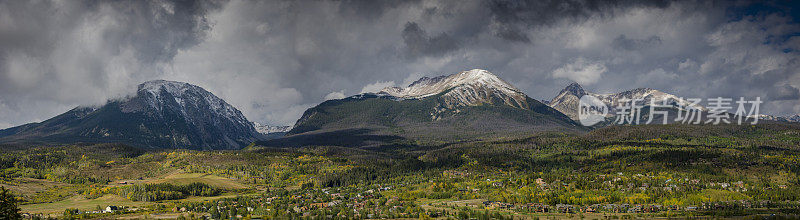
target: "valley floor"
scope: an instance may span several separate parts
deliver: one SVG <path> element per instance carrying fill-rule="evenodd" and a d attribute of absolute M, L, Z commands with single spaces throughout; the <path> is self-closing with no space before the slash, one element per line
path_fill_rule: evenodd
<path fill-rule="evenodd" d="M 377 218 L 490 219 L 547 219 L 707 218 L 757 218 L 775 216 L 797 218 L 800 213 L 800 130 L 796 127 L 750 126 L 744 127 L 647 127 L 598 129 L 584 136 L 573 136 L 555 133 L 490 140 L 467 140 L 443 145 L 382 148 L 378 151 L 333 146 L 292 148 L 254 147 L 237 151 L 195 151 L 185 150 L 143 151 L 125 146 L 109 144 L 34 148 L 3 153 L 0 157 L 0 185 L 19 196 L 26 216 L 74 219 L 91 218 L 179 218 L 248 219 L 252 218 L 367 219 Z"/>

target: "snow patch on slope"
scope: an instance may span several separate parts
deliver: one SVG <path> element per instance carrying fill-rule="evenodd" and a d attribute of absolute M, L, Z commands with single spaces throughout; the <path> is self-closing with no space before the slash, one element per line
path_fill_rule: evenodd
<path fill-rule="evenodd" d="M 276 126 L 264 125 L 257 122 L 253 122 L 254 127 L 256 131 L 262 134 L 283 133 L 290 131 L 293 127 L 291 126 Z"/>
<path fill-rule="evenodd" d="M 191 105 L 195 107 L 204 108 L 213 111 L 215 114 L 242 125 L 251 125 L 241 112 L 221 99 L 202 88 L 188 83 L 162 80 L 154 80 L 145 82 L 139 85 L 137 94 L 144 98 L 148 106 L 157 110 L 160 112 L 165 106 L 172 106 L 172 101 L 177 104 L 181 113 L 187 120 L 191 121 L 192 117 L 186 111 L 192 108 Z"/>
<path fill-rule="evenodd" d="M 560 111 L 574 120 L 578 117 L 577 113 L 579 98 L 585 95 L 596 97 L 604 103 L 610 108 L 609 114 L 614 114 L 616 107 L 625 104 L 620 102 L 628 102 L 631 100 L 641 100 L 636 103 L 648 105 L 652 102 L 657 105 L 687 106 L 706 111 L 707 109 L 701 105 L 695 104 L 683 98 L 657 90 L 648 88 L 639 88 L 618 93 L 604 94 L 593 93 L 584 91 L 582 87 L 576 83 L 572 83 L 566 87 L 555 97 L 547 104 Z"/>
<path fill-rule="evenodd" d="M 479 69 L 474 69 L 450 75 L 434 77 L 435 78 L 424 77 L 403 88 L 399 87 L 386 87 L 375 95 L 384 97 L 388 97 L 394 100 L 415 99 L 420 99 L 439 94 L 442 94 L 439 105 L 436 110 L 440 113 L 448 110 L 452 110 L 460 106 L 476 106 L 486 104 L 502 104 L 518 108 L 530 108 L 527 96 L 514 86 L 506 82 L 488 71 Z"/>
<path fill-rule="evenodd" d="M 403 88 L 399 87 L 388 87 L 378 92 L 401 98 L 423 98 L 429 96 L 438 94 L 452 88 L 463 85 L 484 86 L 492 88 L 504 93 L 521 93 L 517 88 L 501 79 L 495 75 L 485 70 L 478 69 L 475 69 L 451 75 L 435 77 L 434 78 L 424 77 L 412 83 L 407 87 Z"/>
<path fill-rule="evenodd" d="M 771 115 L 761 114 L 753 117 L 757 117 L 760 120 L 781 121 L 784 122 L 800 122 L 800 114 L 783 116 L 777 116 Z"/>

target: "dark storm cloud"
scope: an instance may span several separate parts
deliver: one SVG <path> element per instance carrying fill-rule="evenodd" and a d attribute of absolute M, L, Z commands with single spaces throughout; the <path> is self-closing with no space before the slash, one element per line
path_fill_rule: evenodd
<path fill-rule="evenodd" d="M 423 20 L 430 21 L 434 15 L 436 15 L 438 11 L 438 7 L 430 7 L 424 9 L 422 14 L 422 18 Z"/>
<path fill-rule="evenodd" d="M 778 86 L 774 88 L 768 92 L 768 97 L 772 100 L 800 100 L 800 89 L 788 84 L 785 84 L 781 86 Z"/>
<path fill-rule="evenodd" d="M 530 26 L 554 24 L 561 19 L 586 19 L 597 14 L 609 15 L 615 10 L 624 9 L 630 7 L 648 7 L 665 8 L 669 6 L 672 1 L 666 0 L 646 1 L 628 0 L 605 0 L 593 1 L 571 0 L 553 0 L 531 1 L 501 0 L 492 0 L 487 2 L 490 9 L 493 13 L 494 18 L 501 22 L 506 23 L 520 22 Z"/>
<path fill-rule="evenodd" d="M 662 42 L 660 37 L 656 36 L 652 36 L 648 38 L 644 39 L 632 39 L 628 38 L 624 35 L 621 35 L 613 40 L 612 45 L 613 48 L 623 50 L 638 50 L 644 48 L 660 45 Z"/>
<path fill-rule="evenodd" d="M 500 26 L 495 28 L 495 33 L 494 31 L 495 36 L 499 37 L 506 40 L 519 42 L 530 43 L 530 40 L 527 35 L 517 28 L 513 26 L 506 25 L 502 25 Z"/>
<path fill-rule="evenodd" d="M 431 37 L 415 22 L 408 22 L 402 32 L 402 37 L 406 46 L 407 51 L 407 56 L 410 58 L 416 58 L 422 56 L 439 56 L 458 49 L 458 42 L 446 33 L 441 33 L 435 36 Z"/>
<path fill-rule="evenodd" d="M 520 30 L 524 29 L 555 24 L 562 20 L 567 20 L 571 22 L 579 22 L 597 16 L 601 17 L 610 16 L 615 12 L 621 9 L 632 7 L 650 7 L 663 8 L 668 7 L 671 1 L 664 0 L 654 1 L 631 1 L 609 0 L 605 1 L 559 0 L 527 1 L 503 0 L 491 0 L 486 3 L 492 14 L 492 18 L 496 23 L 490 27 L 496 36 L 505 40 L 529 43 L 530 41 L 527 35 Z"/>
<path fill-rule="evenodd" d="M 340 0 L 341 2 L 338 7 L 341 12 L 346 15 L 355 15 L 368 20 L 380 18 L 384 13 L 385 11 L 400 7 L 404 7 L 411 4 L 416 4 L 421 0 L 406 0 L 386 1 L 364 0 Z"/>
<path fill-rule="evenodd" d="M 475 68 L 487 69 L 512 83 L 534 99 L 549 99 L 572 81 L 586 82 L 585 89 L 597 92 L 616 92 L 637 87 L 651 87 L 686 97 L 753 96 L 770 97 L 762 110 L 772 114 L 800 113 L 800 102 L 790 99 L 800 84 L 800 28 L 793 17 L 779 9 L 762 10 L 748 2 L 668 1 L 513 1 L 509 0 L 465 1 L 233 1 L 226 2 L 164 1 L 99 1 L 88 3 L 72 1 L 0 1 L 0 128 L 47 118 L 79 104 L 95 104 L 130 91 L 140 82 L 158 78 L 190 82 L 203 87 L 237 107 L 251 120 L 267 124 L 293 124 L 304 110 L 326 99 L 352 95 L 385 86 L 405 85 L 421 77 L 448 74 Z"/>
<path fill-rule="evenodd" d="M 34 118 L 40 120 L 78 104 L 98 104 L 111 97 L 123 94 L 141 81 L 159 75 L 156 66 L 171 62 L 179 50 L 188 48 L 201 42 L 210 26 L 205 16 L 208 11 L 216 9 L 218 2 L 191 1 L 178 1 L 174 2 L 156 1 L 2 1 L 0 5 L 0 81 L 0 121 L 11 124 L 17 124 L 32 119 L 25 112 L 36 114 Z M 38 105 L 50 105 L 50 108 L 42 108 Z M 11 112 L 22 112 L 17 114 L 8 114 Z"/>
<path fill-rule="evenodd" d="M 204 16 L 209 8 L 214 8 L 216 4 L 199 1 L 155 2 L 138 1 L 128 2 L 60 2 L 38 1 L 33 2 L 15 1 L 6 1 L 2 4 L 13 21 L 14 26 L 0 30 L 0 45 L 6 52 L 13 50 L 36 53 L 32 55 L 45 55 L 53 50 L 57 41 L 81 25 L 91 26 L 95 24 L 101 25 L 105 22 L 114 22 L 112 26 L 98 34 L 103 38 L 97 40 L 105 41 L 113 50 L 128 46 L 136 48 L 139 61 L 150 62 L 169 60 L 176 54 L 178 49 L 184 48 L 198 43 L 202 38 L 209 25 Z M 112 19 L 115 21 L 106 21 L 102 19 Z"/>

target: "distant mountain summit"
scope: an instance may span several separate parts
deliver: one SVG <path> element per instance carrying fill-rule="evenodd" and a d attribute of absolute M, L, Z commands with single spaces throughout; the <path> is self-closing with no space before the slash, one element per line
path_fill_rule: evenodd
<path fill-rule="evenodd" d="M 684 110 L 690 107 L 706 113 L 702 116 L 700 121 L 705 121 L 708 109 L 700 104 L 694 104 L 689 100 L 651 88 L 638 88 L 621 92 L 608 94 L 600 94 L 585 91 L 579 83 L 571 83 L 563 89 L 553 99 L 544 102 L 549 106 L 568 116 L 575 121 L 579 120 L 578 115 L 578 110 L 580 98 L 584 96 L 591 96 L 597 98 L 609 108 L 606 123 L 601 123 L 594 127 L 609 125 L 618 110 L 617 107 L 626 104 L 622 101 L 638 100 L 640 106 L 645 107 L 653 103 L 660 106 L 666 105 L 670 107 L 667 120 L 668 123 L 677 123 L 676 118 L 679 109 Z M 782 116 L 777 116 L 761 114 L 756 116 L 759 120 L 763 120 L 783 122 L 800 122 L 800 115 Z M 649 112 L 649 108 L 643 108 L 640 117 L 640 122 L 647 119 Z M 659 122 L 664 119 L 659 115 L 654 115 L 654 121 Z M 665 109 L 659 109 L 660 112 Z M 732 112 L 730 117 L 733 117 Z"/>
<path fill-rule="evenodd" d="M 530 105 L 527 100 L 527 96 L 518 89 L 488 71 L 479 69 L 474 69 L 450 75 L 431 78 L 424 77 L 412 83 L 407 87 L 403 88 L 397 87 L 389 87 L 382 90 L 377 94 L 384 94 L 404 99 L 417 99 L 435 95 L 442 93 L 441 99 L 443 99 L 442 108 L 452 108 L 460 106 L 474 106 L 484 104 L 501 104 L 518 108 L 528 108 Z"/>
<path fill-rule="evenodd" d="M 186 83 L 161 80 L 155 80 L 140 84 L 135 95 L 117 100 L 111 100 L 99 107 L 79 107 L 40 123 L 32 123 L 0 131 L 0 143 L 26 143 L 63 144 L 79 142 L 120 142 L 142 147 L 161 148 L 221 149 L 238 149 L 256 140 L 260 135 L 240 111 L 216 96 L 200 87 Z"/>
<path fill-rule="evenodd" d="M 412 83 L 406 87 L 387 87 L 377 93 L 377 95 L 389 97 L 396 100 L 415 99 L 421 99 L 438 95 L 435 111 L 431 113 L 431 118 L 435 120 L 446 114 L 459 111 L 459 107 L 488 105 L 505 106 L 522 109 L 526 109 L 547 110 L 540 107 L 545 106 L 538 101 L 531 99 L 517 88 L 488 71 L 479 69 L 474 69 L 454 74 L 435 77 L 434 78 L 424 77 Z"/>
<path fill-rule="evenodd" d="M 277 126 L 265 125 L 255 122 L 253 122 L 255 128 L 257 132 L 267 135 L 268 134 L 281 133 L 285 133 L 291 130 L 293 126 Z"/>
<path fill-rule="evenodd" d="M 800 122 L 800 114 L 791 115 L 785 116 L 776 116 L 770 115 L 763 114 L 756 116 L 761 120 L 779 121 L 782 122 Z"/>
<path fill-rule="evenodd" d="M 548 102 L 547 102 L 549 106 L 568 116 L 569 117 L 574 120 L 578 120 L 578 110 L 579 102 L 580 98 L 586 94 L 582 87 L 576 83 L 572 83 L 566 87 L 555 97 Z"/>
<path fill-rule="evenodd" d="M 577 83 L 573 83 L 562 89 L 563 90 L 559 93 L 565 95 L 567 94 L 577 96 L 579 97 L 587 94 L 583 88 L 582 87 L 582 86 Z"/>
<path fill-rule="evenodd" d="M 577 83 L 572 83 L 566 87 L 557 95 L 553 99 L 548 102 L 548 105 L 570 117 L 574 120 L 578 120 L 578 109 L 580 97 L 587 95 L 597 98 L 607 105 L 610 109 L 609 114 L 616 112 L 616 107 L 625 103 L 620 103 L 626 100 L 638 100 L 647 105 L 652 102 L 659 105 L 684 106 L 691 106 L 703 110 L 707 109 L 700 105 L 694 105 L 690 102 L 682 98 L 655 89 L 647 88 L 639 88 L 611 94 L 600 94 L 587 92 Z"/>
<path fill-rule="evenodd" d="M 558 111 L 524 94 L 520 90 L 486 70 L 475 69 L 454 74 L 430 78 L 425 76 L 405 87 L 387 87 L 377 93 L 364 93 L 342 99 L 329 100 L 307 110 L 285 137 L 259 144 L 274 146 L 301 145 L 330 145 L 356 147 L 381 145 L 406 141 L 437 141 L 498 137 L 523 136 L 545 131 L 562 132 L 583 132 L 585 129 Z"/>

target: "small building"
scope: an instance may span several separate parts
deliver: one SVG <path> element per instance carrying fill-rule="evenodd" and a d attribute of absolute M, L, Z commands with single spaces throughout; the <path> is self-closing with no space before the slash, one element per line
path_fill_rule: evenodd
<path fill-rule="evenodd" d="M 104 213 L 113 213 L 120 210 L 120 208 L 116 206 L 108 206 L 104 209 Z"/>

